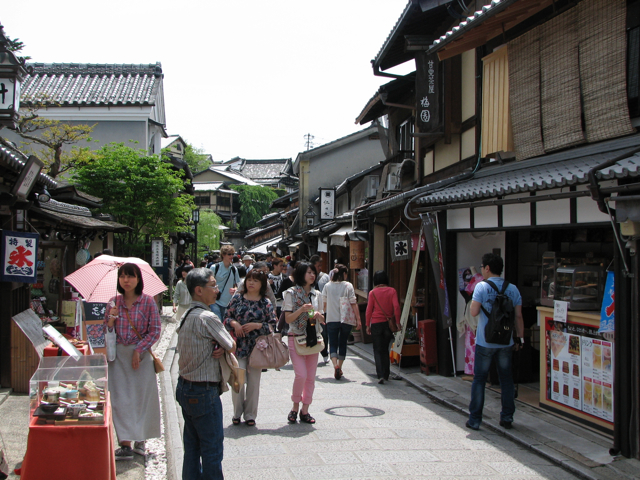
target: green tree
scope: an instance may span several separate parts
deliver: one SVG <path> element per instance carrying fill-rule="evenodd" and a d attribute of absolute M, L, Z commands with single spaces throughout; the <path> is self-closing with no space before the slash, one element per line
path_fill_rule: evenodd
<path fill-rule="evenodd" d="M 188 164 L 191 171 L 194 174 L 201 172 L 207 169 L 211 165 L 208 159 L 208 155 L 205 154 L 203 149 L 199 148 L 187 143 L 184 154 L 184 161 Z"/>
<path fill-rule="evenodd" d="M 116 234 L 116 251 L 119 256 L 142 256 L 149 249 L 149 237 L 160 237 L 168 240 L 168 232 L 189 231 L 188 220 L 192 210 L 195 206 L 192 195 L 180 195 L 184 188 L 182 177 L 183 173 L 174 170 L 157 155 L 148 156 L 144 150 L 137 150 L 120 143 L 112 143 L 93 153 L 94 157 L 92 163 L 79 166 L 74 172 L 73 181 L 81 186 L 83 191 L 102 198 L 104 204 L 100 211 L 112 214 L 118 222 L 131 228 L 130 232 Z"/>
<path fill-rule="evenodd" d="M 200 258 L 206 253 L 210 251 L 220 249 L 220 244 L 221 231 L 219 227 L 222 223 L 221 218 L 212 211 L 200 209 L 200 220 L 198 224 L 198 258 Z"/>
<path fill-rule="evenodd" d="M 26 153 L 38 156 L 48 169 L 48 175 L 55 178 L 59 175 L 80 165 L 90 163 L 92 156 L 91 150 L 88 146 L 80 148 L 77 144 L 83 141 L 92 142 L 90 135 L 96 125 L 71 125 L 55 120 L 40 117 L 38 113 L 40 109 L 54 105 L 44 97 L 35 99 L 28 99 L 25 107 L 21 109 L 17 132 L 25 141 L 21 142 L 21 147 Z"/>
<path fill-rule="evenodd" d="M 235 185 L 231 185 L 231 189 L 239 192 L 240 213 L 239 218 L 239 227 L 244 230 L 255 227 L 258 220 L 271 211 L 271 203 L 278 197 L 272 188 L 263 186 Z"/>

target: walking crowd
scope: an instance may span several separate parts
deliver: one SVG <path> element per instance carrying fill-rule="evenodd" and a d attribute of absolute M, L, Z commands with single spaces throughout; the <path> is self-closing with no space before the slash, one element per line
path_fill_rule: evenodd
<path fill-rule="evenodd" d="M 290 359 L 295 374 L 290 397 L 292 404 L 286 422 L 314 424 L 316 420 L 311 414 L 318 362 L 332 363 L 335 381 L 342 380 L 348 339 L 353 328 L 364 328 L 372 336 L 378 384 L 388 381 L 390 373 L 389 352 L 393 334 L 400 327 L 400 310 L 397 291 L 388 285 L 388 275 L 383 271 L 375 272 L 366 312 L 366 322 L 362 321 L 347 267 L 337 262 L 329 273 L 321 272 L 321 258 L 313 255 L 308 262 L 269 257 L 256 263 L 250 255 L 238 256 L 232 245 L 223 245 L 219 255 L 195 269 L 188 258 L 182 260 L 176 274 L 178 278 L 173 299 L 177 322 L 178 381 L 176 395 L 184 420 L 184 448 L 183 479 L 222 479 L 223 435 L 222 393 L 231 389 L 233 408 L 231 424 L 256 427 L 265 352 L 270 347 L 289 353 L 281 365 L 268 365 L 276 370 Z M 115 427 L 119 443 L 116 460 L 131 459 L 134 453 L 145 455 L 145 440 L 160 435 L 160 416 L 152 355 L 146 354 L 160 335 L 160 319 L 152 298 L 142 293 L 143 283 L 139 268 L 134 264 L 123 264 L 118 271 L 118 296 L 114 297 L 105 321 L 109 331 L 117 331 L 117 353 L 115 361 L 109 361 L 110 388 Z M 470 418 L 467 427 L 477 429 L 481 420 L 486 372 L 482 371 L 474 384 Z M 495 281 L 502 269 L 501 259 L 485 256 L 483 262 L 487 277 Z M 513 401 L 504 394 L 502 422 L 508 428 L 513 420 Z M 517 334 L 522 334 L 518 292 L 513 286 L 513 298 L 517 311 Z M 491 309 L 491 302 L 479 294 L 474 300 L 485 309 Z M 487 356 L 500 356 L 501 346 L 487 345 Z M 505 363 L 498 368 L 502 378 L 511 366 Z M 483 313 L 479 324 L 486 323 L 487 314 Z M 280 337 L 287 336 L 286 344 Z"/>

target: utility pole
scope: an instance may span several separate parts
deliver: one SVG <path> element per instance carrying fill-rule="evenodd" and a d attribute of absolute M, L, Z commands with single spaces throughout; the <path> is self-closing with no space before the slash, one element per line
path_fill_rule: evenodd
<path fill-rule="evenodd" d="M 313 140 L 315 137 L 309 133 L 305 135 L 304 134 L 306 151 L 311 150 L 309 149 L 313 148 Z"/>

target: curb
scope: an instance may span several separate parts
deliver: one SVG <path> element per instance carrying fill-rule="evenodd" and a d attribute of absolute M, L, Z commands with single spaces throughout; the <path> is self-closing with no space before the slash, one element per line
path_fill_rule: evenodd
<path fill-rule="evenodd" d="M 177 340 L 177 336 L 174 331 L 173 336 L 164 356 L 163 361 L 165 369 L 161 376 L 163 402 L 164 414 L 165 440 L 167 456 L 167 476 L 169 480 L 178 480 L 182 478 L 182 464 L 184 452 L 178 417 L 177 405 L 175 399 L 172 379 L 171 374 L 176 351 Z"/>
<path fill-rule="evenodd" d="M 591 470 L 576 463 L 574 459 L 566 456 L 556 450 L 551 449 L 547 446 L 543 444 L 533 444 L 520 437 L 512 432 L 507 431 L 491 421 L 483 420 L 483 426 L 495 433 L 497 433 L 522 446 L 532 451 L 567 471 L 585 480 L 602 480 L 602 477 L 594 476 Z M 469 414 L 468 409 L 462 407 L 435 393 L 407 376 L 399 369 L 399 368 L 394 372 L 412 386 L 423 393 L 435 402 L 458 412 L 466 416 Z M 349 351 L 370 363 L 375 365 L 375 361 L 369 353 L 355 346 L 348 346 Z"/>

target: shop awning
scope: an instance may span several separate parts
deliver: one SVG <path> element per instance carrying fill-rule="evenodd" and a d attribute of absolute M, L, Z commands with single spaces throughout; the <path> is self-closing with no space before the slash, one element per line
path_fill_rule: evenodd
<path fill-rule="evenodd" d="M 336 231 L 330 234 L 330 245 L 336 245 L 346 247 L 346 243 L 345 236 L 349 234 L 353 230 L 350 224 L 342 226 Z"/>
<path fill-rule="evenodd" d="M 288 245 L 288 247 L 290 250 L 293 249 L 297 249 L 300 244 L 304 242 L 301 241 L 297 241 Z"/>
<path fill-rule="evenodd" d="M 266 254 L 269 252 L 268 247 L 272 245 L 277 245 L 283 239 L 282 235 L 275 237 L 247 249 L 247 252 L 251 253 Z"/>
<path fill-rule="evenodd" d="M 95 219 L 92 217 L 76 215 L 46 210 L 33 206 L 29 212 L 33 215 L 44 220 L 53 221 L 57 225 L 67 225 L 73 227 L 85 229 L 99 229 L 111 231 L 115 230 L 114 226 L 109 223 Z M 119 228 L 124 227 L 125 229 L 129 227 L 118 224 Z"/>

